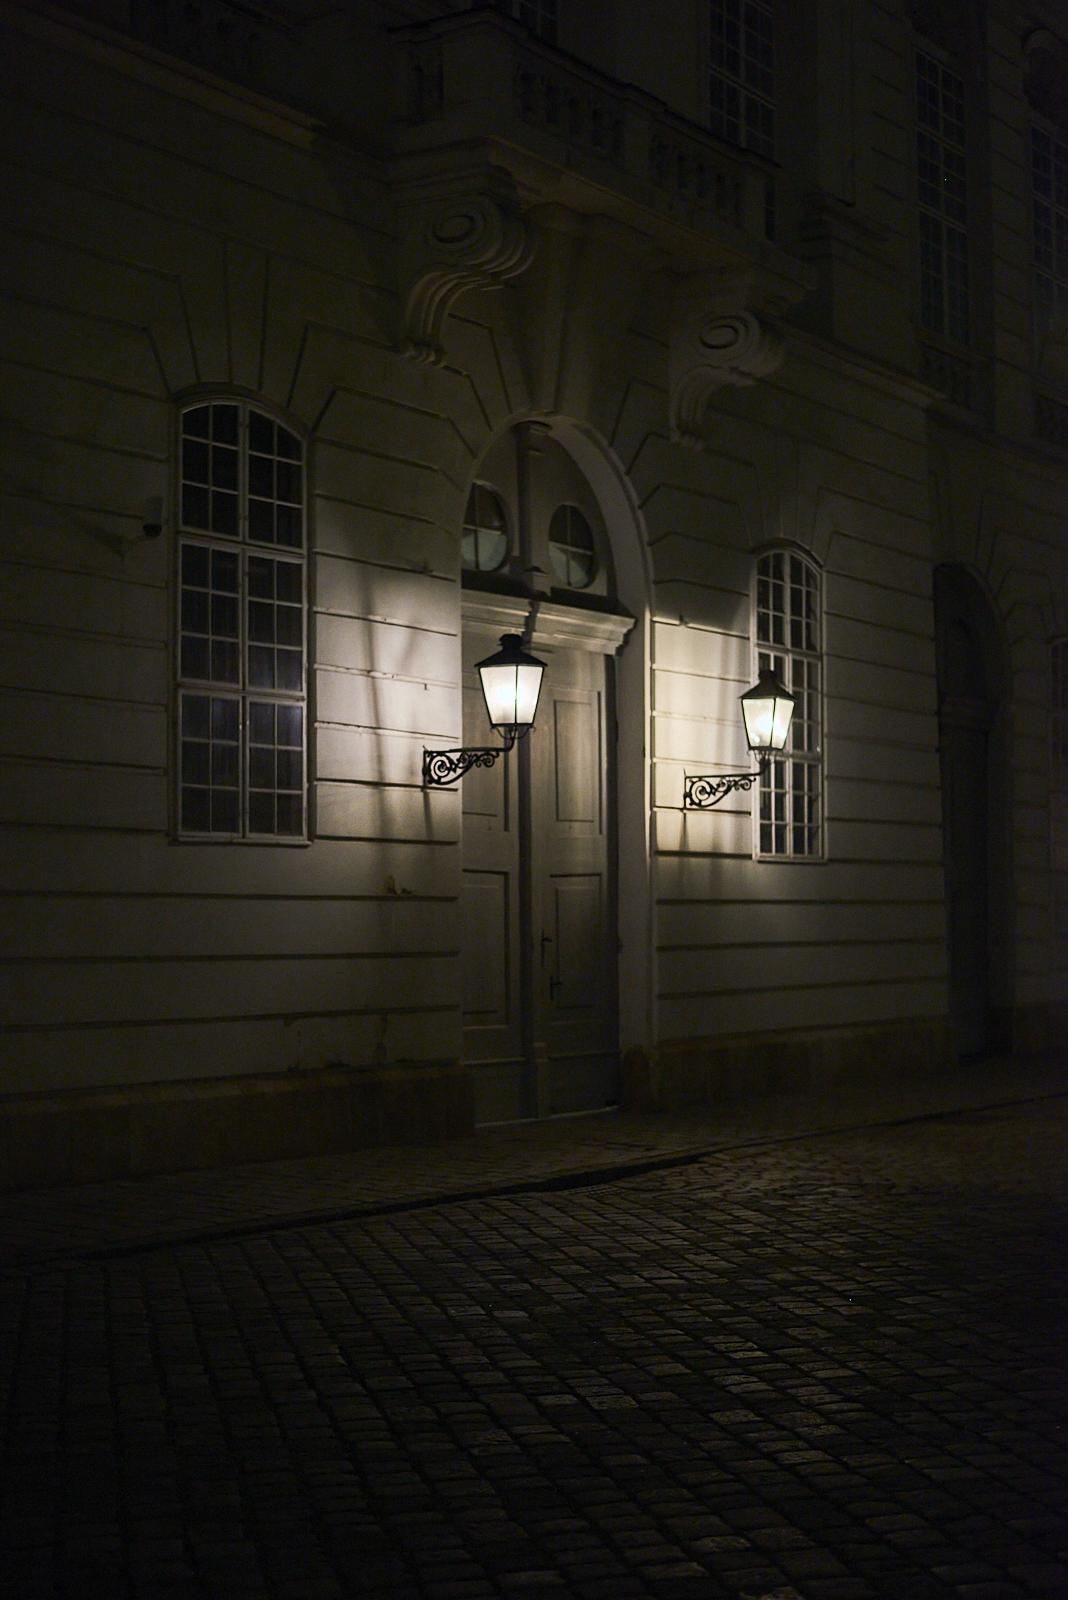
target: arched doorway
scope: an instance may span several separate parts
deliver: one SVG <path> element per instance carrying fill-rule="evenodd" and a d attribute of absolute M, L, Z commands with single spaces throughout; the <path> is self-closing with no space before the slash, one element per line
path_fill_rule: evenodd
<path fill-rule="evenodd" d="M 474 769 L 463 781 L 463 1049 L 472 1071 L 477 1121 L 488 1122 L 600 1109 L 616 1100 L 619 1060 L 617 702 L 616 656 L 635 620 L 619 603 L 611 541 L 599 499 L 573 458 L 545 425 L 526 422 L 499 438 L 480 462 L 468 499 L 462 540 L 464 744 L 492 743 L 474 667 L 504 632 L 519 632 L 547 665 L 535 730 L 492 769 Z"/>
<path fill-rule="evenodd" d="M 934 587 L 944 868 L 949 966 L 950 1003 L 959 1054 L 967 1058 L 998 1048 L 1010 975 L 1007 970 L 1000 887 L 1003 864 L 1000 843 L 1006 801 L 1004 765 L 1001 752 L 1000 648 L 995 613 L 978 580 L 963 567 L 945 565 L 935 570 Z"/>

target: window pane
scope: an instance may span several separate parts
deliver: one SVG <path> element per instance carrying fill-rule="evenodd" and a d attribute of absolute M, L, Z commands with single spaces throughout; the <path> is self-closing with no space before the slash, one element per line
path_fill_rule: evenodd
<path fill-rule="evenodd" d="M 237 700 L 213 696 L 182 694 L 180 716 L 182 736 L 180 744 L 180 821 L 183 831 L 207 833 L 217 832 L 234 833 L 238 831 L 240 707 Z"/>
<path fill-rule="evenodd" d="M 273 465 L 271 461 L 254 455 L 249 457 L 248 486 L 250 495 L 272 498 L 274 491 Z"/>
<path fill-rule="evenodd" d="M 227 536 L 236 536 L 238 531 L 238 495 L 212 489 L 211 495 L 211 531 Z"/>
<path fill-rule="evenodd" d="M 593 533 L 586 518 L 579 508 L 571 505 L 561 505 L 552 513 L 549 532 L 549 554 L 554 575 L 566 586 L 577 589 L 585 588 L 592 582 L 597 570 Z"/>
<path fill-rule="evenodd" d="M 250 500 L 248 511 L 248 526 L 249 538 L 258 542 L 270 543 L 274 542 L 275 530 L 275 509 L 273 505 L 259 500 Z"/>
<path fill-rule="evenodd" d="M 249 831 L 255 833 L 283 833 L 291 836 L 302 834 L 303 828 L 304 760 L 301 735 L 303 724 L 302 707 L 252 700 L 249 704 L 250 743 L 248 765 L 249 801 Z"/>
<path fill-rule="evenodd" d="M 503 504 L 495 492 L 486 485 L 475 483 L 469 496 L 461 542 L 462 564 L 471 571 L 496 571 L 503 565 L 508 553 L 507 525 Z"/>
<path fill-rule="evenodd" d="M 271 456 L 275 451 L 275 425 L 273 420 L 254 410 L 249 411 L 249 451 Z"/>
<path fill-rule="evenodd" d="M 260 413 L 250 410 L 248 432 L 249 446 L 248 479 L 250 496 L 248 538 L 261 543 L 281 543 L 291 548 L 300 548 L 303 543 L 303 448 L 296 436 Z"/>
<path fill-rule="evenodd" d="M 182 584 L 180 600 L 180 659 L 182 675 L 187 678 L 233 684 L 239 683 L 239 619 L 237 607 L 237 558 L 234 552 L 216 551 L 186 543 L 182 547 L 180 561 Z"/>
<path fill-rule="evenodd" d="M 210 495 L 207 489 L 184 484 L 182 489 L 181 512 L 182 525 L 188 528 L 209 531 L 210 513 Z"/>
<path fill-rule="evenodd" d="M 210 438 L 210 408 L 206 406 L 200 406 L 187 411 L 183 415 L 183 436 L 206 439 Z"/>
<path fill-rule="evenodd" d="M 212 437 L 217 442 L 234 445 L 238 443 L 238 427 L 239 407 L 234 403 L 217 403 L 212 405 Z"/>
<path fill-rule="evenodd" d="M 195 484 L 206 485 L 210 484 L 210 455 L 208 443 L 187 438 L 183 441 L 182 456 L 182 469 L 184 479 Z"/>
<path fill-rule="evenodd" d="M 275 651 L 268 647 L 250 645 L 248 651 L 248 682 L 251 687 L 260 688 L 275 688 Z"/>

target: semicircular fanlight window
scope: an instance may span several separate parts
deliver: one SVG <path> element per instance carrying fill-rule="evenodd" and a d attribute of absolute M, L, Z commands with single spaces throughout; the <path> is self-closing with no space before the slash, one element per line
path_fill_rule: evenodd
<path fill-rule="evenodd" d="M 508 553 L 508 537 L 506 516 L 500 497 L 487 485 L 474 483 L 469 497 L 462 535 L 461 553 L 463 566 L 468 570 L 482 572 L 496 571 L 503 565 Z"/>
<path fill-rule="evenodd" d="M 556 508 L 550 521 L 549 542 L 550 560 L 555 577 L 568 588 L 581 589 L 588 587 L 596 575 L 597 567 L 594 538 L 589 523 L 580 509 L 574 505 L 564 504 Z"/>

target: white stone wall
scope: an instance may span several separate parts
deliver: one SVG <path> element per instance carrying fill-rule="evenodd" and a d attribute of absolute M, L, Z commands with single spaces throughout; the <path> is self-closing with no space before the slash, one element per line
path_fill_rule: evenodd
<path fill-rule="evenodd" d="M 652 910 L 633 871 L 620 929 L 649 940 L 648 1005 L 631 1005 L 630 1043 L 885 1021 L 946 1012 L 931 572 L 937 561 L 963 561 L 986 585 L 1004 630 L 1009 675 L 1004 734 L 1012 781 L 1003 860 L 1009 941 L 998 980 L 1005 1005 L 1068 1000 L 1068 943 L 1052 936 L 1048 837 L 1048 639 L 1066 631 L 1065 462 L 1030 439 L 1032 376 L 1027 318 L 1026 109 L 1019 86 L 1019 9 L 991 8 L 992 420 L 936 408 L 909 374 L 911 40 L 897 7 L 855 11 L 857 214 L 884 237 L 879 249 L 839 246 L 827 319 L 799 315 L 780 371 L 750 388 L 720 390 L 707 411 L 702 451 L 672 443 L 668 425 L 668 344 L 662 287 L 623 226 L 604 221 L 572 250 L 541 216 L 542 250 L 528 276 L 501 290 L 465 294 L 447 323 L 445 364 L 426 367 L 399 356 L 398 270 L 390 199 L 373 156 L 330 140 L 311 120 L 112 40 L 30 14 L 10 29 L 2 59 L 6 247 L 0 256 L 4 388 L 0 426 L 0 872 L 5 1092 L 453 1055 L 459 1051 L 459 796 L 421 789 L 421 750 L 460 739 L 458 536 L 472 467 L 494 436 L 533 411 L 592 440 L 628 517 L 605 514 L 649 592 L 620 711 L 629 762 L 648 762 L 648 814 L 627 834 L 627 849 L 652 852 Z M 173 435 L 176 400 L 209 391 L 263 398 L 310 440 L 312 841 L 306 848 L 176 843 L 173 836 Z M 750 588 L 754 550 L 780 540 L 809 552 L 823 575 L 826 851 L 820 863 L 754 861 L 751 802 L 743 796 L 706 815 L 681 809 L 685 774 L 746 765 L 736 697 L 751 679 Z M 147 501 L 166 503 L 164 539 L 140 538 Z"/>

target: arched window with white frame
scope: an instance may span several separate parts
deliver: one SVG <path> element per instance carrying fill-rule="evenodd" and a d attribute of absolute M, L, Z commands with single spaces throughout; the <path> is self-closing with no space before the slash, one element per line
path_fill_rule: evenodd
<path fill-rule="evenodd" d="M 186 406 L 180 413 L 177 564 L 177 833 L 184 838 L 297 842 L 306 837 L 306 707 L 307 661 L 304 445 L 297 435 L 264 410 L 241 399 L 213 399 Z"/>
<path fill-rule="evenodd" d="M 823 855 L 822 682 L 820 576 L 814 564 L 791 550 L 774 550 L 757 557 L 754 611 L 757 670 L 775 669 L 797 699 L 785 757 L 769 762 L 759 785 L 756 852 L 762 858 L 818 859 Z"/>

